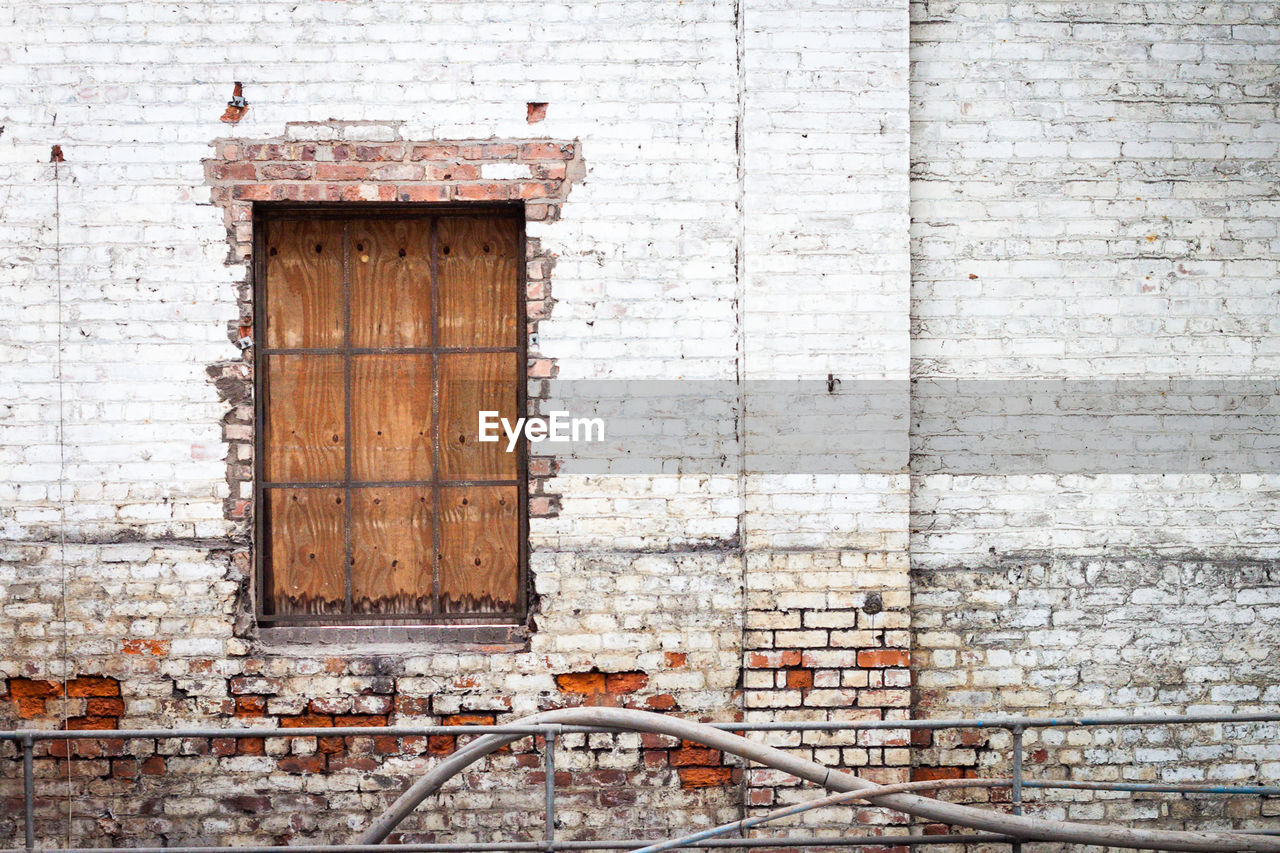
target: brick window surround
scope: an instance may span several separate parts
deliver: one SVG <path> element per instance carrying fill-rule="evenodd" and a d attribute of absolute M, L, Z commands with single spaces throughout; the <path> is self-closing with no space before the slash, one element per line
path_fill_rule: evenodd
<path fill-rule="evenodd" d="M 240 356 L 211 365 L 207 371 L 229 409 L 223 420 L 223 435 L 228 447 L 226 518 L 242 523 L 233 560 L 243 590 L 236 617 L 237 634 L 253 635 L 251 531 L 253 483 L 254 410 L 252 365 L 254 205 L 284 203 L 383 209 L 400 205 L 458 207 L 470 202 L 521 205 L 526 223 L 556 221 L 572 186 L 585 172 L 578 141 L 536 139 L 403 141 L 397 123 L 325 122 L 288 124 L 283 138 L 260 140 L 224 138 L 213 141 L 215 156 L 203 162 L 212 202 L 223 210 L 230 249 L 227 265 L 244 267 L 244 276 L 237 284 L 238 319 L 230 324 L 229 337 L 241 350 Z M 360 642 L 411 639 L 437 639 L 466 642 L 522 642 L 528 629 L 446 626 L 365 628 L 272 628 L 273 638 L 287 642 L 331 641 L 336 629 Z M 526 237 L 525 265 L 529 379 L 551 379 L 556 365 L 537 351 L 537 325 L 551 310 L 550 274 L 555 261 L 536 238 Z M 553 457 L 529 457 L 529 517 L 552 517 L 559 512 L 559 496 L 547 492 L 546 484 L 557 468 Z M 531 392 L 528 405 L 535 414 L 539 401 Z M 529 614 L 537 610 L 531 591 Z"/>

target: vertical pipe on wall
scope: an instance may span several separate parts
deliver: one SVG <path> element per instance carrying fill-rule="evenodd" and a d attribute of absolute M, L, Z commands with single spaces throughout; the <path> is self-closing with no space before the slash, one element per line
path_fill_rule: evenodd
<path fill-rule="evenodd" d="M 559 726 L 554 725 L 547 727 L 544 739 L 544 767 L 545 777 L 544 781 L 545 803 L 545 849 L 550 853 L 555 850 L 555 773 L 554 754 Z"/>
<path fill-rule="evenodd" d="M 1010 729 L 1012 736 L 1013 763 L 1012 770 L 1011 801 L 1013 814 L 1022 815 L 1023 747 L 1023 727 L 1015 726 Z M 1012 844 L 1013 853 L 1021 853 L 1022 845 L 1018 840 Z"/>
<path fill-rule="evenodd" d="M 24 837 L 25 841 L 25 850 L 30 851 L 35 850 L 34 835 L 34 789 L 33 756 L 34 740 L 32 736 L 28 734 L 22 740 L 23 764 Z"/>

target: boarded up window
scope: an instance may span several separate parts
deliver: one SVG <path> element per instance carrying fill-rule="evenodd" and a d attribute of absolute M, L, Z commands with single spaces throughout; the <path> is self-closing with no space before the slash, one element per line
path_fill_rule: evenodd
<path fill-rule="evenodd" d="M 459 213 L 360 215 L 285 212 L 259 220 L 257 306 L 259 615 L 267 623 L 513 621 L 523 616 L 524 447 L 508 454 L 505 442 L 476 443 L 479 410 L 493 410 L 514 421 L 523 404 L 524 342 L 521 219 L 505 213 Z"/>

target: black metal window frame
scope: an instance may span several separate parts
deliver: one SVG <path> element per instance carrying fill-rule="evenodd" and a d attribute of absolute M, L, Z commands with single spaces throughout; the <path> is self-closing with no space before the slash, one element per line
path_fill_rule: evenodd
<path fill-rule="evenodd" d="M 515 353 L 522 368 L 517 380 L 517 412 L 527 412 L 528 335 L 525 216 L 523 203 L 331 203 L 260 202 L 253 205 L 252 278 L 253 332 L 253 597 L 255 621 L 262 627 L 306 627 L 378 625 L 431 626 L 521 625 L 527 620 L 529 607 L 528 456 L 527 441 L 520 441 L 515 480 L 446 480 L 439 478 L 439 361 L 432 359 L 432 427 L 433 479 L 424 480 L 364 482 L 352 479 L 351 412 L 352 355 L 378 354 Z M 300 218 L 344 220 L 342 275 L 344 338 L 351 342 L 351 295 L 350 226 L 354 220 L 422 218 L 430 220 L 432 345 L 415 347 L 267 348 L 267 224 L 273 221 Z M 351 489 L 363 487 L 400 487 L 404 486 L 431 487 L 433 502 L 432 613 L 370 614 L 353 612 Z M 438 252 L 435 219 L 458 214 L 510 219 L 517 226 L 516 347 L 440 347 Z M 342 481 L 310 482 L 267 482 L 265 465 L 265 425 L 270 397 L 265 364 L 269 355 L 303 354 L 344 356 L 344 417 L 345 477 Z M 518 497 L 518 594 L 516 610 L 509 613 L 446 613 L 440 611 L 440 491 L 445 486 L 516 486 Z M 282 488 L 343 488 L 345 613 L 337 614 L 271 614 L 264 610 L 270 530 L 266 510 L 266 491 Z"/>

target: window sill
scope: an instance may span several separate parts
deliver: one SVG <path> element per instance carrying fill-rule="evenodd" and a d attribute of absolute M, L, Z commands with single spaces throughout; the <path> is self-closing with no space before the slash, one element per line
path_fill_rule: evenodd
<path fill-rule="evenodd" d="M 527 647 L 529 630 L 525 625 L 505 624 L 472 625 L 316 626 L 258 626 L 255 637 L 264 651 L 283 651 L 310 648 L 330 652 L 338 650 L 368 652 L 404 652 L 410 648 L 418 652 L 434 649 L 453 651 L 483 648 L 486 652 L 519 651 Z"/>

